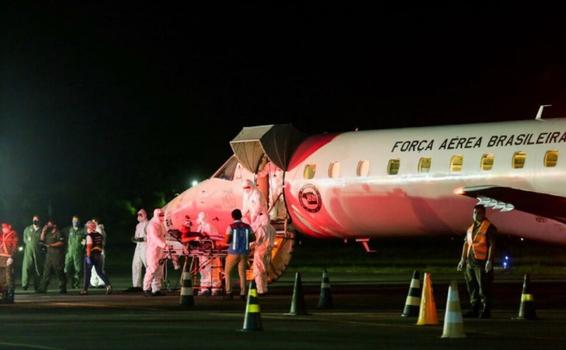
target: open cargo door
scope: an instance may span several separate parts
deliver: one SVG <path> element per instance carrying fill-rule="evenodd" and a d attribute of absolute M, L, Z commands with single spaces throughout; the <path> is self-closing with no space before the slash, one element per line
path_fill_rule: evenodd
<path fill-rule="evenodd" d="M 244 127 L 240 132 L 230 143 L 232 149 L 239 162 L 247 169 L 254 173 L 258 172 L 265 161 L 264 156 L 270 161 L 286 172 L 291 157 L 300 143 L 306 136 L 296 129 L 290 124 L 275 124 L 269 125 L 249 127 Z"/>
<path fill-rule="evenodd" d="M 306 135 L 297 130 L 290 124 L 279 124 L 250 127 L 244 127 L 240 132 L 230 143 L 235 156 L 243 167 L 255 174 L 261 171 L 265 164 L 270 161 L 285 172 L 293 154 Z M 294 232 L 288 229 L 288 217 L 285 212 L 285 219 L 272 221 L 277 233 L 275 240 L 270 263 L 268 267 L 268 275 L 270 283 L 277 280 L 284 272 L 291 259 L 294 246 Z M 257 177 L 257 187 L 268 197 L 267 177 Z M 254 278 L 251 268 L 247 272 L 248 279 Z"/>

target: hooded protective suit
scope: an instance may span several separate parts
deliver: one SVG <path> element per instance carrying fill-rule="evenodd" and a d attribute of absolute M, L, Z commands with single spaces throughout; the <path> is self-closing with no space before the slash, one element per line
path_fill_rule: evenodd
<path fill-rule="evenodd" d="M 270 215 L 272 220 L 284 219 L 286 214 L 283 199 L 280 195 L 283 189 L 283 170 L 276 165 L 270 161 L 264 167 L 258 174 L 258 176 L 268 176 L 269 192 L 269 201 Z"/>
<path fill-rule="evenodd" d="M 270 263 L 272 250 L 275 238 L 276 232 L 274 228 L 270 223 L 267 215 L 261 215 L 252 227 L 256 236 L 256 240 L 254 243 L 254 255 L 252 268 L 257 288 L 258 293 L 261 294 L 267 293 L 268 289 L 268 281 L 267 270 Z"/>
<path fill-rule="evenodd" d="M 201 277 L 200 282 L 200 289 L 199 294 L 204 295 L 208 294 L 210 288 L 212 288 L 212 293 L 215 294 L 219 293 L 222 289 L 222 284 L 221 271 L 222 267 L 220 259 L 206 256 L 199 256 L 200 274 Z M 214 225 L 208 220 L 204 212 L 199 212 L 197 219 L 197 225 L 198 223 L 197 231 L 206 235 L 213 241 L 222 241 L 224 238 L 218 231 Z"/>
<path fill-rule="evenodd" d="M 160 292 L 161 284 L 163 273 L 163 266 L 159 262 L 163 255 L 163 250 L 166 246 L 166 230 L 164 224 L 164 215 L 162 209 L 155 209 L 153 217 L 149 222 L 146 230 L 147 234 L 146 239 L 146 271 L 143 286 L 144 291 L 149 291 L 150 289 L 154 293 Z"/>
<path fill-rule="evenodd" d="M 149 222 L 147 218 L 147 214 L 145 210 L 141 209 L 138 213 L 138 224 L 136 225 L 135 234 L 133 240 L 136 244 L 135 251 L 132 263 L 132 286 L 135 288 L 142 288 L 143 282 L 143 274 L 142 268 L 147 266 L 146 263 L 146 228 Z"/>
<path fill-rule="evenodd" d="M 258 217 L 262 215 L 267 216 L 267 204 L 263 195 L 261 192 L 254 184 L 251 180 L 243 180 L 243 194 L 242 213 L 243 217 L 242 221 L 246 222 L 253 226 Z"/>

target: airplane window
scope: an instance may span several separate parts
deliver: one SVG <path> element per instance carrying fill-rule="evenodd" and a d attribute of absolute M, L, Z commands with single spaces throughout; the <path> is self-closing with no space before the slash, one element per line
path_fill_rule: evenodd
<path fill-rule="evenodd" d="M 450 172 L 454 173 L 455 172 L 461 172 L 463 164 L 463 156 L 459 155 L 456 155 L 452 156 L 450 164 Z"/>
<path fill-rule="evenodd" d="M 388 165 L 388 174 L 390 175 L 394 175 L 398 174 L 400 165 L 400 160 L 398 159 L 390 159 Z"/>
<path fill-rule="evenodd" d="M 303 175 L 305 179 L 313 179 L 316 173 L 316 164 L 307 164 L 304 169 L 304 173 Z"/>
<path fill-rule="evenodd" d="M 545 167 L 555 167 L 557 163 L 558 159 L 558 156 L 559 152 L 555 150 L 550 150 L 545 153 L 544 163 Z"/>
<path fill-rule="evenodd" d="M 336 178 L 340 176 L 340 162 L 331 162 L 330 167 L 329 165 L 328 176 L 331 178 Z"/>
<path fill-rule="evenodd" d="M 513 156 L 513 161 L 512 165 L 514 169 L 520 169 L 524 167 L 526 159 L 526 153 L 521 151 L 517 152 L 515 152 Z"/>
<path fill-rule="evenodd" d="M 360 161 L 358 162 L 357 171 L 357 176 L 359 176 L 364 177 L 369 175 L 369 161 L 365 160 L 364 161 Z"/>
<path fill-rule="evenodd" d="M 429 157 L 421 157 L 418 164 L 418 172 L 420 173 L 424 172 L 428 173 L 430 171 L 431 163 L 431 158 Z"/>
<path fill-rule="evenodd" d="M 483 154 L 482 158 L 481 159 L 481 169 L 485 171 L 488 171 L 492 169 L 494 162 L 494 156 L 491 154 Z"/>

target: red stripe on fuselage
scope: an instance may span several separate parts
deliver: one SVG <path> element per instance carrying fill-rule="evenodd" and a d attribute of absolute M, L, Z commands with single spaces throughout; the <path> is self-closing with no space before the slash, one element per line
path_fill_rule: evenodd
<path fill-rule="evenodd" d="M 307 138 L 297 149 L 293 155 L 287 170 L 288 172 L 292 170 L 306 159 L 311 155 L 321 148 L 329 143 L 340 134 L 336 133 L 334 134 L 325 134 L 317 135 Z"/>

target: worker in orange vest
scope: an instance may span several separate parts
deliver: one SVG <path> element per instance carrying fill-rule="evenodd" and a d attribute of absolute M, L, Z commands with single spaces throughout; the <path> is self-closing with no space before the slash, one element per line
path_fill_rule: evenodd
<path fill-rule="evenodd" d="M 465 278 L 468 290 L 470 296 L 471 310 L 463 315 L 466 317 L 491 318 L 490 305 L 490 286 L 493 280 L 493 263 L 494 259 L 496 228 L 486 217 L 486 208 L 482 205 L 476 205 L 473 210 L 473 224 L 468 228 L 462 251 L 461 259 L 458 265 L 458 271 L 465 271 Z"/>
<path fill-rule="evenodd" d="M 6 223 L 1 223 L 0 242 L 0 282 L 2 294 L 2 303 L 14 303 L 14 260 L 13 258 L 17 248 L 18 238 L 16 233 L 10 224 Z"/>

